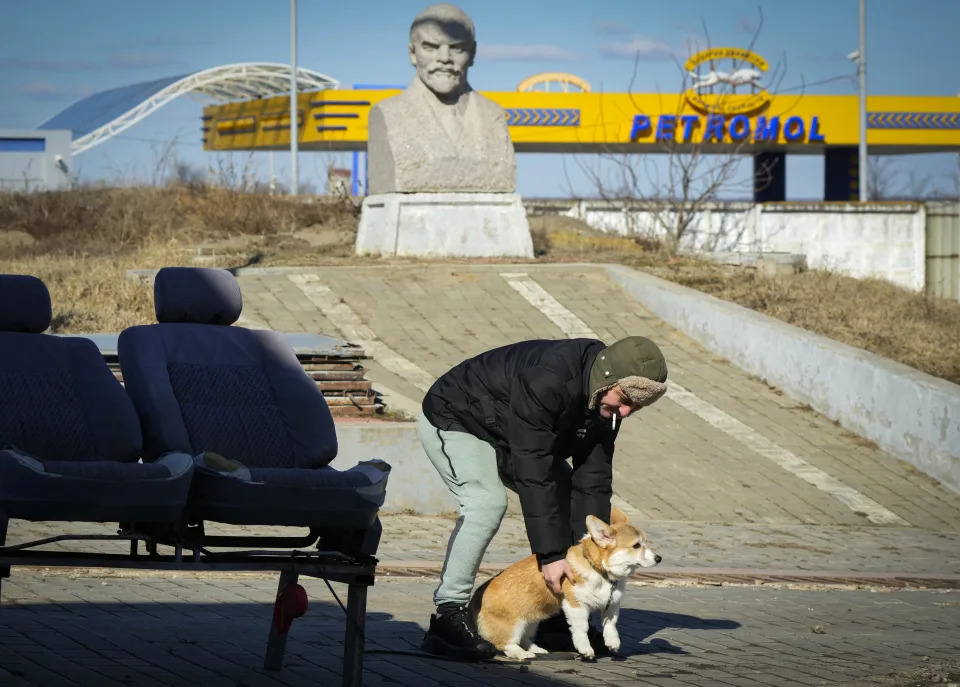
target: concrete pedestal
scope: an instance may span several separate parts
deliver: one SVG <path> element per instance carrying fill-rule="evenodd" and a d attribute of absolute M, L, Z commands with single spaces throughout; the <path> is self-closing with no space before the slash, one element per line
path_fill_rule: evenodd
<path fill-rule="evenodd" d="M 364 200 L 355 250 L 357 254 L 433 257 L 533 257 L 533 248 L 525 210 L 518 194 L 510 193 L 391 193 L 367 196 Z"/>

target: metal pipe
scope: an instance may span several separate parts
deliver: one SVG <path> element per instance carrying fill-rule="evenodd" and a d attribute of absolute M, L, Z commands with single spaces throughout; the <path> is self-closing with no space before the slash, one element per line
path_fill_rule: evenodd
<path fill-rule="evenodd" d="M 290 192 L 293 196 L 298 194 L 298 114 L 297 83 L 297 0 L 291 0 L 291 67 L 290 100 L 290 141 L 291 163 L 291 185 Z"/>
<path fill-rule="evenodd" d="M 867 202 L 868 173 L 866 111 L 867 88 L 866 81 L 866 0 L 859 0 L 859 54 L 857 62 L 857 67 L 859 82 L 859 159 L 858 172 L 859 202 Z"/>

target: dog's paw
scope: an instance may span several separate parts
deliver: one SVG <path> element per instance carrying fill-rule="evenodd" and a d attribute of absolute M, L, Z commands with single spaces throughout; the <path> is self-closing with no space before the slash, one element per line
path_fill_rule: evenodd
<path fill-rule="evenodd" d="M 534 654 L 545 654 L 549 653 L 547 650 L 533 643 L 531 643 L 528 648 L 528 651 Z"/>
<path fill-rule="evenodd" d="M 574 646 L 581 658 L 586 659 L 595 659 L 595 651 L 590 641 L 586 631 L 573 631 L 571 639 Z"/>
<path fill-rule="evenodd" d="M 603 636 L 605 646 L 612 652 L 618 652 L 621 646 L 621 640 L 616 630 L 609 630 L 605 628 Z"/>
<path fill-rule="evenodd" d="M 595 652 L 593 648 L 588 641 L 578 646 L 575 641 L 575 645 L 579 655 L 580 655 L 581 659 L 587 660 L 591 660 L 595 659 Z"/>
<path fill-rule="evenodd" d="M 506 657 L 515 660 L 523 660 L 535 658 L 535 653 L 525 650 L 515 643 L 504 647 L 504 653 Z"/>

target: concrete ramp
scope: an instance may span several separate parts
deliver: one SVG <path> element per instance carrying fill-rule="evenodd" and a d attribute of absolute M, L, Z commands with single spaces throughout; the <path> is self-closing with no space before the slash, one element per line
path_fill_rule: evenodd
<path fill-rule="evenodd" d="M 661 344 L 669 365 L 671 387 L 666 399 L 625 422 L 617 447 L 614 491 L 621 506 L 644 520 L 734 524 L 907 526 L 954 530 L 960 520 L 960 498 L 929 477 L 711 353 L 649 312 L 613 280 L 602 266 L 509 264 L 463 265 L 422 264 L 413 266 L 322 268 L 241 274 L 247 318 L 276 330 L 318 332 L 359 344 L 373 359 L 368 375 L 403 407 L 415 411 L 424 392 L 436 377 L 466 358 L 493 347 L 529 338 L 597 337 L 609 343 L 628 335 L 646 335 Z M 397 480 L 393 494 L 401 507 L 428 512 L 452 508 L 452 503 L 412 506 L 411 495 L 444 491 L 422 488 L 437 476 L 408 436 L 405 455 L 388 456 L 413 483 Z M 383 451 L 392 445 L 387 433 L 411 430 L 391 423 L 381 427 Z M 355 462 L 355 455 L 342 455 L 345 464 Z M 377 450 L 377 440 L 364 450 Z"/>

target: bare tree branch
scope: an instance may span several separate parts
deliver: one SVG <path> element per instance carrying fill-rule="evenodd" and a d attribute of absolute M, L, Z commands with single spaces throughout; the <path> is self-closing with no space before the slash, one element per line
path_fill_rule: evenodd
<path fill-rule="evenodd" d="M 691 77 L 679 60 L 673 57 L 681 78 L 680 93 L 674 107 L 660 107 L 661 119 L 672 109 L 676 127 L 674 135 L 658 136 L 657 143 L 662 152 L 656 155 L 625 152 L 603 151 L 592 158 L 594 165 L 587 165 L 578 159 L 581 169 L 601 199 L 619 202 L 628 218 L 637 215 L 636 210 L 641 210 L 652 226 L 627 226 L 630 233 L 663 239 L 667 251 L 676 252 L 683 245 L 698 240 L 695 235 L 705 210 L 724 191 L 755 192 L 772 182 L 775 162 L 768 162 L 755 174 L 742 174 L 743 163 L 750 163 L 749 137 L 738 143 L 711 144 L 707 142 L 693 143 L 684 134 L 685 96 Z M 767 89 L 776 89 L 786 73 L 786 56 L 781 63 L 769 71 Z M 632 96 L 640 62 L 638 53 L 635 59 L 630 85 L 631 101 L 637 114 L 648 115 Z M 763 12 L 758 8 L 759 20 L 749 43 L 752 52 L 763 26 Z M 724 93 L 715 96 L 720 111 L 726 96 L 737 96 L 735 86 L 730 94 Z M 701 18 L 707 51 L 711 48 L 710 34 L 705 23 Z M 616 170 L 614 183 L 609 180 L 608 168 Z M 729 117 L 724 117 L 724 129 L 729 123 Z M 723 237 L 713 236 L 714 243 Z"/>
<path fill-rule="evenodd" d="M 867 177 L 867 194 L 869 198 L 876 200 L 889 200 L 898 197 L 901 184 L 898 178 L 900 174 L 895 162 L 891 157 L 883 156 L 870 156 L 868 160 Z"/>

